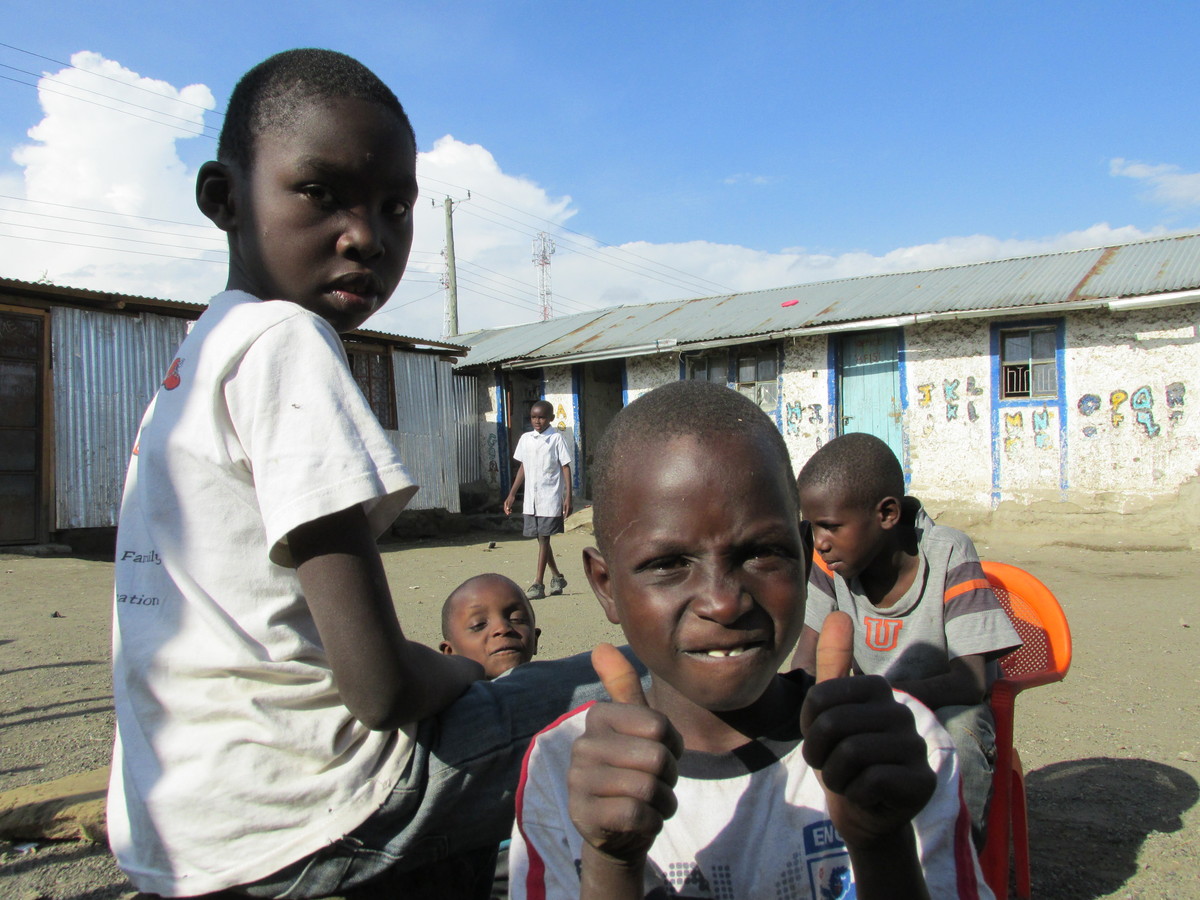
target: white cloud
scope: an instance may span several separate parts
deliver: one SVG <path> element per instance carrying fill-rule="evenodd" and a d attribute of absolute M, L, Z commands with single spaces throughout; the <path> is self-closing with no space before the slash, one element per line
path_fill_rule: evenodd
<path fill-rule="evenodd" d="M 1170 164 L 1161 164 L 1153 165 L 1117 158 L 1110 160 L 1110 175 L 1132 178 L 1143 182 L 1149 186 L 1149 196 L 1154 201 L 1174 209 L 1200 206 L 1200 173 L 1185 173 L 1178 166 Z"/>
<path fill-rule="evenodd" d="M 200 258 L 224 259 L 224 238 L 196 209 L 192 199 L 194 175 L 180 159 L 174 143 L 203 131 L 203 112 L 216 104 L 207 86 L 195 85 L 177 89 L 164 82 L 143 77 L 98 54 L 85 51 L 72 55 L 72 67 L 42 76 L 38 83 L 43 119 L 27 132 L 32 142 L 16 147 L 11 158 L 23 171 L 20 181 L 7 174 L 0 183 L 7 198 L 0 202 L 0 265 L 5 276 L 29 280 L 45 276 L 57 284 L 200 301 L 224 283 L 223 266 Z"/>
<path fill-rule="evenodd" d="M 879 254 L 862 251 L 827 253 L 792 247 L 779 252 L 701 241 L 660 245 L 635 240 L 615 247 L 569 230 L 580 211 L 569 196 L 551 196 L 530 177 L 507 174 L 487 148 L 446 135 L 418 157 L 422 193 L 409 271 L 392 301 L 371 321 L 371 327 L 422 337 L 441 335 L 445 226 L 441 203 L 447 194 L 456 201 L 454 221 L 462 332 L 539 318 L 538 277 L 531 255 L 535 233 L 546 230 L 558 244 L 550 266 L 555 312 L 560 315 L 617 304 L 635 304 L 1105 245 L 1164 233 L 1104 224 L 1035 240 L 1002 239 L 984 235 L 954 237 Z M 0 193 L 21 200 L 0 200 L 0 275 L 29 280 L 46 276 L 58 284 L 202 302 L 225 282 L 224 262 L 224 237 L 196 211 L 193 196 L 194 173 L 179 158 L 176 142 L 203 128 L 203 111 L 215 107 L 211 92 L 201 84 L 180 89 L 141 76 L 97 54 L 86 52 L 71 57 L 74 67 L 43 77 L 38 95 L 45 115 L 11 156 L 21 169 L 0 173 Z M 1112 174 L 1143 179 L 1177 202 L 1200 202 L 1200 176 L 1180 173 L 1176 167 L 1112 161 Z M 80 87 L 143 106 L 131 116 L 81 100 L 80 96 L 116 107 L 116 101 L 78 93 Z M 732 175 L 729 182 L 753 182 L 763 176 Z"/>

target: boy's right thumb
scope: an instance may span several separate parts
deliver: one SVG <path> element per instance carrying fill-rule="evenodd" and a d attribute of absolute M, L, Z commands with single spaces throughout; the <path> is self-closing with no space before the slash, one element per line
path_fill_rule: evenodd
<path fill-rule="evenodd" d="M 616 647 L 608 643 L 600 643 L 593 649 L 591 657 L 593 667 L 602 684 L 614 702 L 643 706 L 648 706 L 641 684 L 640 678 L 633 666 Z"/>
<path fill-rule="evenodd" d="M 818 683 L 831 679 L 845 677 L 850 675 L 853 652 L 853 641 L 854 627 L 852 618 L 844 611 L 834 611 L 827 616 L 823 623 L 816 647 L 816 679 Z"/>

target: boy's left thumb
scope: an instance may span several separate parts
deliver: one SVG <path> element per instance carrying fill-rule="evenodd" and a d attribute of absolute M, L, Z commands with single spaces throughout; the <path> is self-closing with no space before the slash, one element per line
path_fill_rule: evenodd
<path fill-rule="evenodd" d="M 853 652 L 853 640 L 854 626 L 851 618 L 845 611 L 834 611 L 827 616 L 823 623 L 816 649 L 816 679 L 818 683 L 831 679 L 845 677 L 850 675 Z"/>

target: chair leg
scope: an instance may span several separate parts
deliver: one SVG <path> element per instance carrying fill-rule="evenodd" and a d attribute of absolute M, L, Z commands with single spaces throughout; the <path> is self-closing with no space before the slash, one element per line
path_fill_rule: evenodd
<path fill-rule="evenodd" d="M 1018 895 L 1023 900 L 1031 900 L 1031 879 L 1027 809 L 1027 803 L 1023 771 L 1019 757 L 1014 747 L 1012 778 L 1011 802 L 1012 818 L 1012 835 L 1016 886 Z"/>

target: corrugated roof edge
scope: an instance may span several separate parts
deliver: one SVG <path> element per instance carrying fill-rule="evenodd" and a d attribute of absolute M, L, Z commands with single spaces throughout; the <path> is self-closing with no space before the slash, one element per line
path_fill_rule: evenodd
<path fill-rule="evenodd" d="M 807 292 L 836 286 L 882 282 L 897 278 L 910 279 L 932 274 L 986 269 L 1007 264 L 1064 258 L 1146 245 L 1200 239 L 1200 231 L 1188 231 L 1160 235 L 1120 244 L 1102 244 L 1090 247 L 921 269 L 905 270 L 708 296 L 609 307 L 590 316 L 589 321 L 619 317 L 622 310 L 640 310 L 653 319 L 655 309 L 672 309 L 693 304 L 722 303 L 733 300 L 744 301 L 760 296 L 798 291 Z M 466 359 L 459 363 L 460 367 L 508 363 L 525 358 L 531 366 L 539 361 L 538 353 L 560 342 L 543 340 L 528 333 L 532 329 L 550 323 L 532 323 L 476 332 L 462 338 L 473 347 Z M 772 325 L 769 329 L 730 333 L 719 339 L 723 343 L 729 339 L 760 336 L 778 330 Z M 872 321 L 872 317 L 849 316 L 843 319 L 827 315 L 826 323 Z M 565 354 L 550 352 L 539 358 L 546 363 Z M 1033 308 L 1040 304 L 1033 302 L 1019 306 Z M 572 320 L 573 327 L 581 317 L 578 313 Z M 588 323 L 576 325 L 581 332 Z M 712 340 L 699 342 L 695 346 L 703 346 Z M 563 336 L 574 331 L 566 328 Z"/>
<path fill-rule="evenodd" d="M 91 301 L 109 305 L 130 304 L 176 308 L 182 311 L 198 312 L 206 308 L 206 304 L 195 303 L 136 295 L 92 290 L 43 282 L 31 282 L 4 277 L 0 277 L 0 291 L 6 291 L 48 299 Z"/>
<path fill-rule="evenodd" d="M 0 276 L 0 291 L 50 302 L 77 303 L 86 306 L 115 307 L 121 310 L 130 307 L 177 313 L 194 319 L 207 308 L 207 304 L 93 290 L 41 282 L 30 282 Z M 350 338 L 426 347 L 456 355 L 464 355 L 470 347 L 465 344 L 439 341 L 371 329 L 359 329 L 344 335 Z"/>

